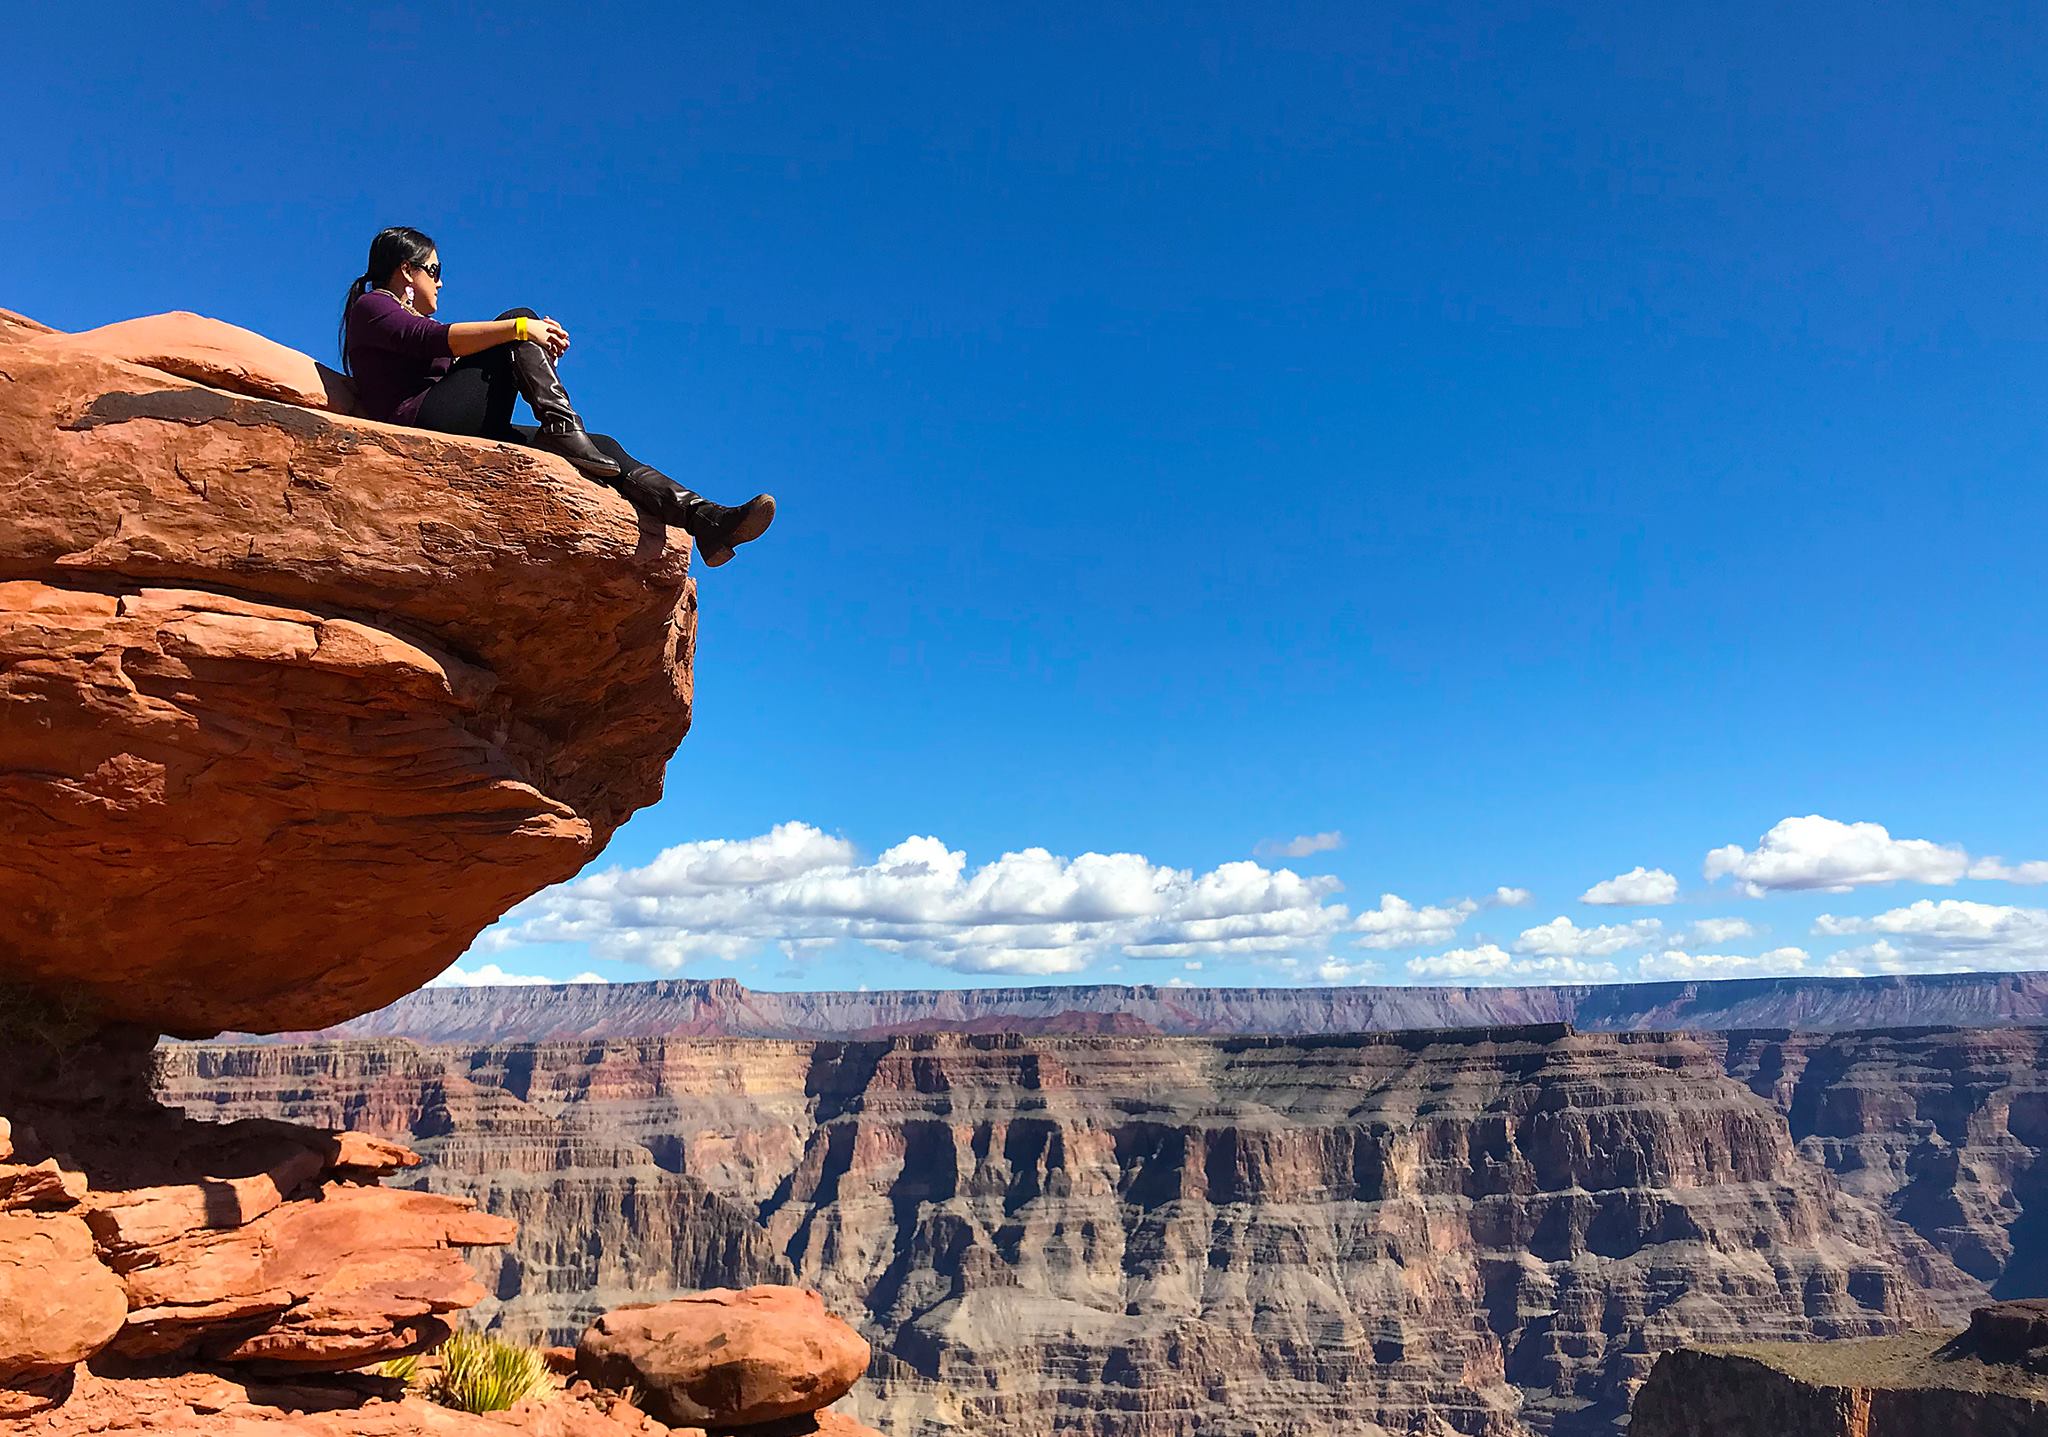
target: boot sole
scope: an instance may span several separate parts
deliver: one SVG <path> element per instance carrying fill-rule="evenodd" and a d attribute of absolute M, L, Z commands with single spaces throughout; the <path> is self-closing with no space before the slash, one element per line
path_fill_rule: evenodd
<path fill-rule="evenodd" d="M 776 513 L 776 504 L 772 495 L 761 495 L 749 503 L 747 516 L 727 537 L 728 546 L 733 547 L 760 537 L 771 525 Z"/>

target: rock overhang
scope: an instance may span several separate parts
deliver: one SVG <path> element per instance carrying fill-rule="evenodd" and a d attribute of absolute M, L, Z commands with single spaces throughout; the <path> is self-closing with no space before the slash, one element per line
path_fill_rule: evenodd
<path fill-rule="evenodd" d="M 660 796 L 664 766 L 689 726 L 695 607 L 686 543 L 555 458 L 527 449 L 403 428 L 205 387 L 16 322 L 0 323 L 0 979 L 83 995 L 106 1017 L 185 1035 L 301 1028 L 367 1012 L 427 981 L 512 903 L 581 869 L 631 813 Z"/>

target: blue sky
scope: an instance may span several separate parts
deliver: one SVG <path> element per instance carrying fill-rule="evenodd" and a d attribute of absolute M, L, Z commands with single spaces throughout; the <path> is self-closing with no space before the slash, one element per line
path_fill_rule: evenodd
<path fill-rule="evenodd" d="M 105 6 L 12 16 L 23 71 L 4 99 L 5 305 L 73 330 L 164 308 L 200 309 L 329 358 L 340 297 L 378 226 L 409 222 L 440 240 L 450 319 L 531 303 L 574 329 L 565 377 L 592 423 L 715 497 L 779 494 L 773 535 L 703 581 L 697 719 L 660 805 L 636 818 L 581 887 L 523 909 L 464 964 L 532 975 L 730 973 L 763 988 L 1047 981 L 1511 980 L 1692 971 L 2048 966 L 2048 914 L 2025 862 L 2044 858 L 2043 639 L 2044 31 L 2022 6 L 807 6 L 500 6 Z M 1672 874 L 1673 902 L 1600 906 L 1580 895 L 1638 867 Z M 1356 926 L 1389 895 L 1458 922 Z M 1764 858 L 1709 879 L 1708 854 L 1729 844 Z M 1342 841 L 1294 858 L 1275 849 L 1319 833 Z"/>

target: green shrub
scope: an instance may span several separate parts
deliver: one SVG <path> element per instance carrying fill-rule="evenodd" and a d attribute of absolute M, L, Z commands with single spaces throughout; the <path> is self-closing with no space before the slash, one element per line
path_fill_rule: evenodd
<path fill-rule="evenodd" d="M 438 1351 L 442 1366 L 428 1393 L 443 1404 L 475 1415 L 505 1410 L 550 1388 L 549 1373 L 542 1351 L 478 1333 L 457 1332 Z"/>

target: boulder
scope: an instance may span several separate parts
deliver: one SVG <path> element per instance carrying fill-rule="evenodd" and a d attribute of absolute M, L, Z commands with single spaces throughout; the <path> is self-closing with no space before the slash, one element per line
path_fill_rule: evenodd
<path fill-rule="evenodd" d="M 76 334 L 51 333 L 38 344 L 51 352 L 110 357 L 229 391 L 345 414 L 357 413 L 356 395 L 349 378 L 303 354 L 246 329 L 194 313 L 180 311 L 131 319 Z"/>
<path fill-rule="evenodd" d="M 196 317 L 167 316 L 81 335 L 54 335 L 12 316 L 0 328 L 0 679 L 0 981 L 78 997 L 99 1017 L 182 1035 L 314 1028 L 377 1008 L 433 977 L 513 903 L 582 869 L 632 812 L 660 796 L 664 767 L 689 726 L 695 605 L 686 543 L 559 459 L 531 449 L 410 430 L 191 383 L 168 368 L 249 390 L 317 397 L 225 331 L 186 354 Z"/>
<path fill-rule="evenodd" d="M 129 1312 L 120 1282 L 95 1256 L 93 1238 L 86 1224 L 73 1214 L 0 1213 L 0 1382 L 38 1378 L 61 1372 L 103 1350 L 120 1330 Z"/>
<path fill-rule="evenodd" d="M 666 1422 L 721 1427 L 751 1426 L 814 1413 L 847 1393 L 865 1371 L 871 1354 L 868 1342 L 825 1308 L 816 1292 L 762 1285 L 741 1291 L 716 1289 L 657 1304 L 628 1306 L 604 1314 L 584 1332 L 577 1348 L 578 1373 L 599 1386 L 635 1388 L 652 1414 Z"/>

